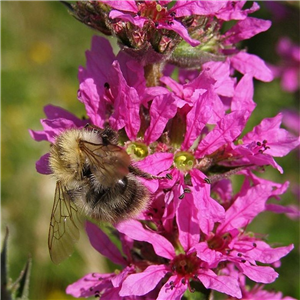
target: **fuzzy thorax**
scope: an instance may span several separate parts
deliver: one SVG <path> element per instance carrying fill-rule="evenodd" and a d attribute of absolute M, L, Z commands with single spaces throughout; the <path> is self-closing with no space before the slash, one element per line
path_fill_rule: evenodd
<path fill-rule="evenodd" d="M 50 167 L 56 179 L 64 184 L 71 185 L 76 185 L 76 181 L 81 181 L 82 179 L 85 163 L 86 165 L 86 157 L 80 148 L 80 141 L 84 140 L 95 144 L 102 144 L 102 139 L 100 135 L 93 131 L 72 129 L 65 131 L 57 137 L 55 143 L 51 146 L 49 159 Z"/>

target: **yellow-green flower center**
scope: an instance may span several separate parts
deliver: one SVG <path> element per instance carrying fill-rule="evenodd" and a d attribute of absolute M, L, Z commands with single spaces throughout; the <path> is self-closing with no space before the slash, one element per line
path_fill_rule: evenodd
<path fill-rule="evenodd" d="M 134 142 L 129 145 L 126 150 L 128 154 L 136 160 L 140 160 L 144 158 L 148 155 L 148 149 L 146 145 L 142 143 L 136 142 Z"/>
<path fill-rule="evenodd" d="M 195 159 L 193 155 L 191 153 L 187 152 L 178 152 L 177 154 L 176 152 L 174 159 L 174 163 L 177 168 L 178 169 L 182 171 L 188 171 L 192 169 L 194 165 L 195 161 Z"/>

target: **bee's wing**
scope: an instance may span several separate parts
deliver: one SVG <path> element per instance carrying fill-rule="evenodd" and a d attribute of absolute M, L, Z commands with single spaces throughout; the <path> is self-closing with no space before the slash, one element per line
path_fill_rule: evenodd
<path fill-rule="evenodd" d="M 130 157 L 125 150 L 118 146 L 113 144 L 104 145 L 100 144 L 92 144 L 85 141 L 82 148 L 91 163 L 91 166 L 99 172 L 107 177 L 109 176 L 113 178 L 122 178 L 128 174 L 129 172 L 130 161 Z M 92 172 L 96 175 L 93 169 Z"/>
<path fill-rule="evenodd" d="M 81 222 L 78 215 L 78 209 L 73 202 L 70 197 L 65 187 L 58 180 L 56 187 L 53 207 L 51 216 L 48 239 L 48 244 L 51 260 L 56 264 L 60 263 L 71 255 L 74 249 L 74 245 L 78 240 L 80 235 L 79 230 L 81 226 Z"/>

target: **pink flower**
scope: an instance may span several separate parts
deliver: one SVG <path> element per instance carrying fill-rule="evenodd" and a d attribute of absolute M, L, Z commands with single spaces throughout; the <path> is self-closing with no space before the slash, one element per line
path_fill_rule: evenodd
<path fill-rule="evenodd" d="M 186 289 L 190 288 L 190 281 L 194 280 L 199 281 L 207 288 L 211 288 L 218 291 L 223 292 L 232 296 L 240 297 L 240 292 L 236 281 L 229 276 L 218 276 L 215 272 L 211 271 L 205 262 L 201 260 L 196 256 L 196 252 L 188 247 L 189 242 L 193 246 L 192 240 L 195 239 L 195 232 L 192 236 L 188 236 L 183 231 L 181 240 L 187 249 L 182 253 L 176 255 L 173 246 L 163 237 L 160 245 L 157 238 L 158 237 L 147 234 L 143 237 L 134 236 L 139 239 L 146 241 L 146 236 L 148 242 L 152 243 L 154 250 L 169 261 L 167 264 L 151 265 L 141 273 L 129 275 L 125 280 L 120 291 L 120 296 L 137 295 L 144 295 L 156 288 L 161 280 L 167 275 L 167 282 L 162 286 L 159 285 L 157 299 L 181 299 Z M 131 236 L 133 235 L 129 229 L 142 230 L 140 226 L 136 227 L 131 220 L 130 224 L 121 225 L 119 229 Z"/>
<path fill-rule="evenodd" d="M 67 288 L 67 293 L 79 297 L 95 295 L 95 291 L 102 297 L 114 294 L 117 300 L 132 296 L 142 296 L 150 293 L 158 299 L 180 299 L 187 288 L 191 289 L 190 282 L 194 280 L 202 282 L 205 287 L 214 289 L 232 296 L 240 297 L 240 291 L 236 280 L 228 276 L 219 276 L 209 268 L 208 264 L 197 257 L 196 252 L 193 248 L 198 242 L 200 232 L 196 220 L 196 215 L 192 216 L 189 207 L 193 203 L 187 200 L 181 202 L 181 208 L 177 220 L 179 231 L 179 239 L 184 251 L 180 254 L 176 254 L 174 247 L 164 236 L 142 227 L 141 223 L 133 220 L 120 223 L 117 227 L 119 232 L 125 234 L 125 238 L 122 239 L 123 245 L 123 249 L 131 248 L 131 252 L 136 251 L 139 247 L 142 249 L 148 245 L 152 245 L 145 254 L 143 265 L 136 256 L 127 257 L 127 263 L 131 264 L 117 275 L 115 274 L 106 275 L 96 274 L 90 274 Z M 87 229 L 92 245 L 103 254 L 109 256 L 115 263 L 124 264 L 124 260 L 114 245 L 110 243 L 100 230 L 97 231 L 95 225 L 88 223 Z M 131 240 L 142 242 L 135 247 Z M 167 281 L 163 284 L 158 283 L 164 278 Z M 119 295 L 113 293 L 119 290 Z M 157 256 L 150 254 L 154 251 Z M 185 221 L 188 216 L 189 223 Z M 146 258 L 153 260 L 147 262 Z"/>
<path fill-rule="evenodd" d="M 115 9 L 110 12 L 109 17 L 113 19 L 118 19 L 126 22 L 127 21 L 139 27 L 143 28 L 144 26 L 156 28 L 158 30 L 164 29 L 169 30 L 176 32 L 180 36 L 187 42 L 194 46 L 198 45 L 199 41 L 192 39 L 189 35 L 187 30 L 185 26 L 180 22 L 176 20 L 177 15 L 180 11 L 186 7 L 193 8 L 188 2 L 175 3 L 175 5 L 170 9 L 167 8 L 167 4 L 171 1 L 147 1 L 143 2 L 129 1 L 128 0 L 126 4 L 121 1 L 108 1 L 107 4 Z M 194 12 L 193 11 L 189 11 L 189 15 Z"/>
<path fill-rule="evenodd" d="M 273 67 L 272 66 L 275 76 L 281 78 L 281 85 L 284 90 L 288 92 L 296 92 L 299 88 L 299 83 L 300 61 L 300 46 L 294 43 L 287 37 L 283 37 L 278 41 L 277 48 L 277 52 L 280 57 L 280 61 L 278 65 Z"/>
<path fill-rule="evenodd" d="M 224 219 L 217 229 L 210 232 L 203 241 L 196 246 L 198 257 L 210 263 L 214 262 L 216 264 L 227 261 L 232 263 L 238 270 L 252 280 L 256 282 L 268 283 L 273 282 L 278 275 L 272 268 L 265 266 L 258 266 L 257 262 L 270 264 L 275 262 L 288 253 L 293 249 L 292 245 L 286 247 L 272 248 L 264 242 L 256 237 L 249 235 L 245 232 L 245 228 L 257 215 L 265 210 L 266 206 L 266 202 L 270 197 L 274 197 L 285 192 L 287 186 L 276 185 L 272 182 L 264 181 L 254 177 L 252 183 L 246 179 L 240 191 L 239 195 L 232 196 L 226 201 L 220 199 L 225 207 L 228 207 L 225 213 Z M 218 185 L 214 185 L 211 189 L 220 196 L 220 189 L 217 189 Z M 227 184 L 227 189 L 230 188 L 228 195 L 232 189 Z"/>
<path fill-rule="evenodd" d="M 162 228 L 154 230 L 135 220 L 126 221 L 118 224 L 117 229 L 121 238 L 123 250 L 126 256 L 122 256 L 119 251 L 95 225 L 87 222 L 87 232 L 94 248 L 114 262 L 125 268 L 119 273 L 103 274 L 89 274 L 67 288 L 67 293 L 77 297 L 99 295 L 105 299 L 114 295 L 115 299 L 122 299 L 122 297 L 152 297 L 158 299 L 181 299 L 186 289 L 193 290 L 192 286 L 195 281 L 201 282 L 205 288 L 215 290 L 237 298 L 241 297 L 240 283 L 235 273 L 242 274 L 257 282 L 269 283 L 274 281 L 278 275 L 270 266 L 258 266 L 256 262 L 267 264 L 274 263 L 290 252 L 293 246 L 272 248 L 267 244 L 259 239 L 245 233 L 242 228 L 246 226 L 258 214 L 264 210 L 265 203 L 270 196 L 284 191 L 278 186 L 278 192 L 274 190 L 271 182 L 265 182 L 247 190 L 246 184 L 237 198 L 227 211 L 224 220 L 219 227 L 214 226 L 209 234 L 203 234 L 199 226 L 199 219 L 203 214 L 196 213 L 198 209 L 195 205 L 194 192 L 187 194 L 184 200 L 180 201 L 176 217 L 176 224 L 171 232 L 162 231 Z M 236 267 L 229 272 L 230 264 Z M 138 257 L 131 254 L 139 253 Z"/>
<path fill-rule="evenodd" d="M 278 114 L 277 117 L 265 119 L 250 132 L 241 139 L 241 144 L 233 147 L 232 155 L 237 157 L 240 156 L 240 164 L 254 163 L 256 165 L 271 165 L 276 168 L 282 173 L 283 171 L 281 167 L 276 163 L 273 157 L 280 157 L 284 156 L 299 145 L 299 138 L 294 136 L 284 129 L 279 128 L 282 118 L 282 114 Z"/>

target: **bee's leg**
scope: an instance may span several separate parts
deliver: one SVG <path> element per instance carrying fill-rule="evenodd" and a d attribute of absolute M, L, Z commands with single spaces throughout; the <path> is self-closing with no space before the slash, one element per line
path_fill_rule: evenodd
<path fill-rule="evenodd" d="M 156 179 L 156 176 L 154 176 L 141 170 L 138 168 L 131 165 L 129 167 L 129 172 L 136 176 L 144 178 L 149 180 L 154 179 Z"/>
<path fill-rule="evenodd" d="M 150 180 L 153 179 L 162 179 L 169 178 L 168 176 L 164 177 L 159 176 L 155 176 L 141 170 L 137 167 L 130 165 L 129 168 L 129 172 L 136 176 Z"/>

